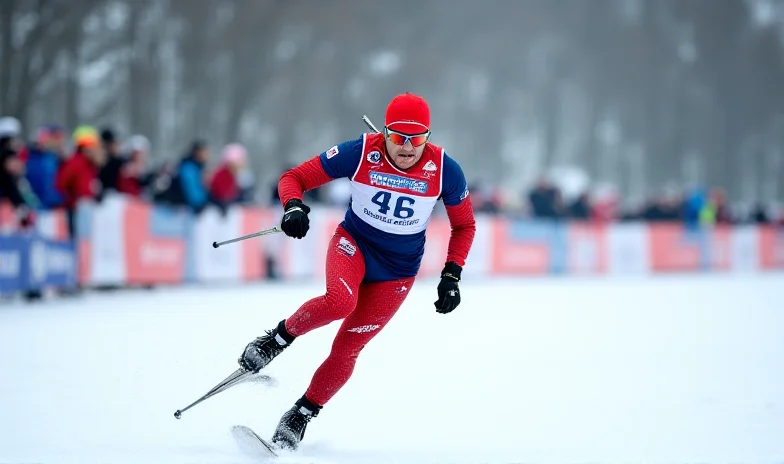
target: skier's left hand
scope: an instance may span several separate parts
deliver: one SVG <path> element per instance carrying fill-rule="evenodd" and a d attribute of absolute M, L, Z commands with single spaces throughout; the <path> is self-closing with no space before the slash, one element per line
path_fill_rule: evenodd
<path fill-rule="evenodd" d="M 441 274 L 441 279 L 437 288 L 438 294 L 438 300 L 434 303 L 436 308 L 436 312 L 443 314 L 449 313 L 459 305 L 461 300 L 459 288 L 458 284 L 461 276 L 462 268 L 453 261 L 447 262 Z"/>
<path fill-rule="evenodd" d="M 285 212 L 281 224 L 281 228 L 286 235 L 297 239 L 301 239 L 305 237 L 309 229 L 309 220 L 308 215 L 310 208 L 298 199 L 290 199 L 285 206 Z"/>

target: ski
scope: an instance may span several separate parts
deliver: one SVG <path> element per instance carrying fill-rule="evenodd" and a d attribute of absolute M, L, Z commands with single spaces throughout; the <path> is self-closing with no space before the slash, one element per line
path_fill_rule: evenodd
<path fill-rule="evenodd" d="M 240 425 L 232 426 L 232 434 L 240 449 L 246 454 L 253 458 L 258 458 L 262 457 L 269 458 L 276 458 L 279 456 L 275 451 L 275 446 L 261 437 L 248 427 Z"/>

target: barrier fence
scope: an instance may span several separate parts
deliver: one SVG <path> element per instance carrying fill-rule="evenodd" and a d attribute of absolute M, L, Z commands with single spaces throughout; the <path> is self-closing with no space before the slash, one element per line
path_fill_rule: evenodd
<path fill-rule="evenodd" d="M 214 249 L 211 243 L 247 234 L 275 225 L 283 212 L 278 208 L 236 207 L 223 214 L 211 208 L 196 216 L 186 211 L 151 205 L 125 196 L 111 196 L 98 203 L 81 203 L 76 215 L 76 242 L 68 241 L 66 214 L 60 211 L 39 214 L 34 231 L 12 231 L 9 209 L 0 209 L 0 292 L 27 290 L 47 286 L 117 286 L 203 282 L 239 282 L 266 279 L 270 263 L 282 279 L 318 278 L 324 275 L 324 258 L 330 238 L 346 212 L 342 209 L 313 207 L 310 232 L 304 240 L 292 240 L 280 234 L 242 241 Z M 784 228 L 750 225 L 690 229 L 681 224 L 620 223 L 606 224 L 537 221 L 478 215 L 476 236 L 463 276 L 612 275 L 638 275 L 673 272 L 762 272 L 784 268 Z M 436 214 L 428 225 L 426 250 L 419 275 L 436 276 L 443 267 L 450 234 L 448 218 Z"/>

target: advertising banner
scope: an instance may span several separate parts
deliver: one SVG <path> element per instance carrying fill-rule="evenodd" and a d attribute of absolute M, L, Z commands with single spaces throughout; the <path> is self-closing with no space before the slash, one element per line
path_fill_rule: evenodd
<path fill-rule="evenodd" d="M 194 282 L 246 282 L 264 279 L 269 275 L 285 279 L 324 279 L 327 247 L 337 227 L 344 219 L 346 209 L 314 206 L 310 214 L 310 231 L 304 239 L 296 240 L 277 234 L 245 240 L 214 249 L 211 244 L 249 234 L 274 226 L 281 218 L 282 208 L 233 207 L 223 214 L 216 208 L 207 208 L 197 216 L 187 210 L 162 207 L 117 196 L 105 198 L 100 204 L 84 203 L 77 216 L 79 281 L 88 285 L 123 285 Z M 478 214 L 476 235 L 465 267 L 464 276 L 617 275 L 639 275 L 675 272 L 727 272 L 784 269 L 784 233 L 780 228 L 749 225 L 707 228 L 687 227 L 679 223 L 665 224 L 631 223 L 606 224 L 523 220 Z M 437 277 L 446 261 L 451 231 L 448 216 L 436 212 L 428 224 L 425 250 L 419 273 L 419 277 Z M 26 261 L 12 241 L 5 243 L 2 275 L 5 287 L 19 284 L 14 275 Z M 59 220 L 49 219 L 49 224 L 57 224 Z"/>
<path fill-rule="evenodd" d="M 73 288 L 76 283 L 76 258 L 75 249 L 71 242 L 54 240 L 43 237 L 35 233 L 28 234 L 0 235 L 0 293 L 7 293 L 31 290 L 41 290 L 47 288 Z"/>
<path fill-rule="evenodd" d="M 512 220 L 505 218 L 498 218 L 492 224 L 490 268 L 493 275 L 543 275 L 549 272 L 557 272 L 559 261 L 559 255 L 565 251 L 565 246 L 558 247 L 560 239 L 555 223 L 547 222 L 533 222 Z"/>
<path fill-rule="evenodd" d="M 784 227 L 767 226 L 759 227 L 759 258 L 760 256 L 759 268 L 767 270 L 784 269 Z"/>
<path fill-rule="evenodd" d="M 192 217 L 187 211 L 162 207 L 152 207 L 139 201 L 127 201 L 123 218 L 125 228 L 124 258 L 126 263 L 126 279 L 129 284 L 178 283 L 185 281 L 186 248 L 186 238 Z"/>
<path fill-rule="evenodd" d="M 652 224 L 647 226 L 649 230 L 649 248 L 651 255 L 651 265 L 654 272 L 682 271 L 696 271 L 703 267 L 706 261 L 708 248 L 708 240 L 703 230 L 696 228 L 687 228 L 679 224 Z"/>
<path fill-rule="evenodd" d="M 607 272 L 613 275 L 643 275 L 651 272 L 649 228 L 643 224 L 618 224 L 608 226 L 606 233 L 608 249 Z"/>
<path fill-rule="evenodd" d="M 567 229 L 567 274 L 603 274 L 607 271 L 608 261 L 608 247 L 606 226 L 587 223 L 572 223 L 565 225 Z"/>
<path fill-rule="evenodd" d="M 23 277 L 29 273 L 28 268 L 28 241 L 24 238 L 20 236 L 0 234 L 0 293 L 9 293 L 21 290 L 24 286 L 24 281 Z"/>
<path fill-rule="evenodd" d="M 74 244 L 69 241 L 59 241 L 37 236 L 33 236 L 27 239 L 28 245 L 27 269 L 28 273 L 24 276 L 22 285 L 28 289 L 57 288 L 73 288 L 77 280 L 76 270 L 77 262 Z"/>

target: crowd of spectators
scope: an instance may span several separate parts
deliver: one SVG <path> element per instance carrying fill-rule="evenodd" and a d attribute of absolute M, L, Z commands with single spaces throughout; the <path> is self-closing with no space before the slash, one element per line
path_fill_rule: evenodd
<path fill-rule="evenodd" d="M 217 162 L 212 163 L 212 149 L 206 141 L 194 140 L 178 161 L 152 165 L 150 158 L 150 143 L 147 137 L 137 134 L 121 140 L 111 128 L 78 127 L 71 133 L 58 124 L 48 124 L 38 127 L 32 140 L 23 141 L 18 121 L 13 118 L 0 118 L 0 201 L 8 201 L 13 206 L 21 228 L 34 224 L 37 212 L 42 210 L 63 209 L 69 213 L 69 232 L 73 234 L 75 207 L 80 200 L 88 199 L 100 202 L 108 192 L 115 192 L 151 202 L 189 208 L 197 214 L 212 204 L 224 211 L 232 204 L 241 204 L 252 200 L 254 179 L 248 165 L 248 151 L 242 144 L 232 143 L 222 147 Z"/>
<path fill-rule="evenodd" d="M 648 222 L 678 222 L 690 225 L 704 225 L 752 223 L 761 224 L 784 224 L 784 217 L 769 206 L 760 203 L 749 209 L 732 208 L 723 189 L 718 187 L 709 189 L 694 189 L 678 194 L 671 193 L 651 198 L 636 207 L 624 207 L 616 194 L 592 195 L 587 189 L 569 199 L 565 200 L 560 188 L 554 183 L 543 177 L 523 197 L 521 210 L 526 217 L 548 220 L 561 220 L 607 222 L 643 221 Z M 474 185 L 472 189 L 472 200 L 476 210 L 493 214 L 511 212 L 505 205 L 505 200 L 500 190 L 491 186 Z"/>
<path fill-rule="evenodd" d="M 178 160 L 153 165 L 150 155 L 151 147 L 147 136 L 136 134 L 121 140 L 113 129 L 81 126 L 71 131 L 57 123 L 39 126 L 31 140 L 24 140 L 19 121 L 11 117 L 0 118 L 0 202 L 7 201 L 14 207 L 19 227 L 29 227 L 35 223 L 36 211 L 62 208 L 68 212 L 70 231 L 73 235 L 75 207 L 81 199 L 100 201 L 109 192 L 115 192 L 155 203 L 187 208 L 198 214 L 212 204 L 224 213 L 231 204 L 255 203 L 257 185 L 248 163 L 248 151 L 242 144 L 232 143 L 221 147 L 217 161 L 213 159 L 211 146 L 205 140 L 193 140 Z M 784 217 L 774 217 L 762 204 L 743 214 L 731 211 L 723 189 L 695 190 L 678 196 L 670 195 L 652 199 L 634 210 L 622 209 L 616 196 L 592 196 L 587 191 L 566 200 L 555 183 L 542 177 L 522 199 L 522 208 L 511 210 L 498 186 L 470 184 L 474 207 L 477 212 L 495 214 L 523 213 L 526 217 L 555 220 L 598 221 L 681 221 L 689 224 L 708 225 L 746 222 L 765 223 L 784 222 Z M 346 183 L 336 182 L 327 189 L 320 188 L 306 193 L 308 203 L 344 206 L 348 204 L 350 192 Z M 268 206 L 277 202 L 277 184 L 273 182 L 265 202 Z"/>

